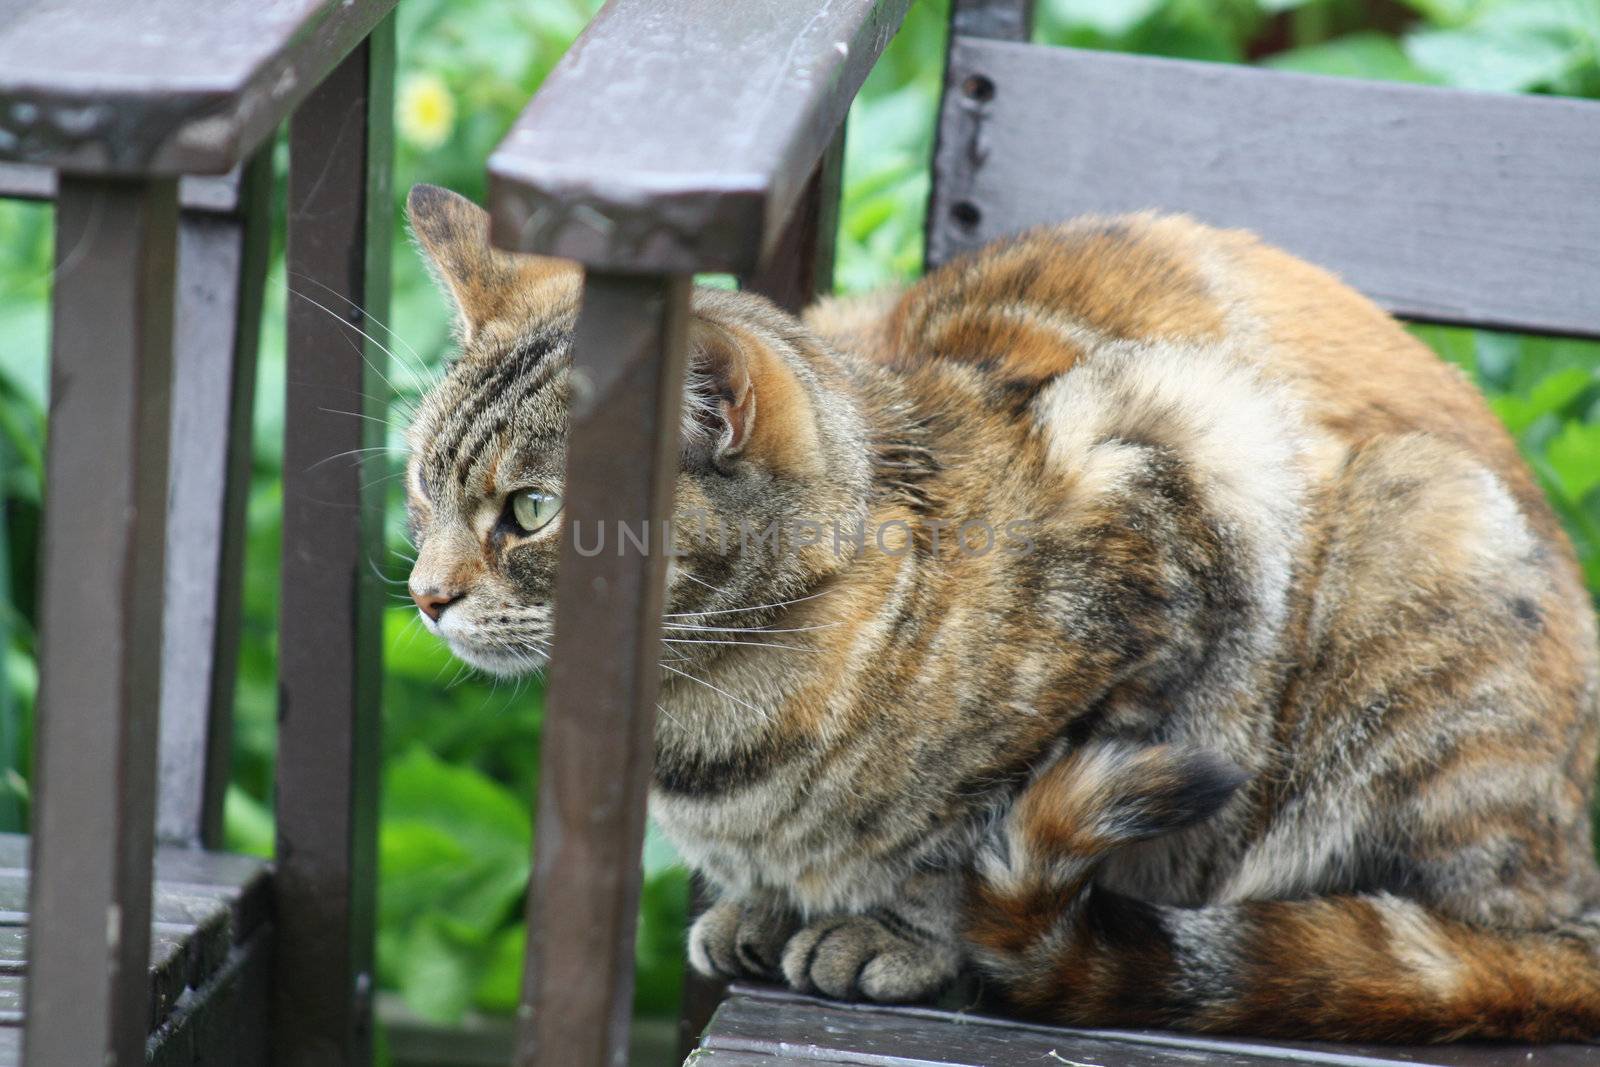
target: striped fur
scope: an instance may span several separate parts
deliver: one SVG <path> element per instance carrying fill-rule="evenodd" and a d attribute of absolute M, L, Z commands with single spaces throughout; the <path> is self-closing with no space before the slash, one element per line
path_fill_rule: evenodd
<path fill-rule="evenodd" d="M 1566 540 L 1505 433 L 1461 376 L 1335 278 L 1249 238 L 1175 218 L 1136 216 L 1041 229 L 943 267 L 903 293 L 817 306 L 800 323 L 754 296 L 698 290 L 662 675 L 652 814 L 721 897 L 690 933 L 690 961 L 707 973 L 764 975 L 831 995 L 890 1001 L 927 997 L 972 961 L 997 979 L 1020 1010 L 1067 1021 L 1411 1041 L 1487 1035 L 1539 1039 L 1594 1033 L 1600 994 L 1591 916 L 1600 910 L 1588 819 L 1599 687 L 1593 614 Z M 457 597 L 435 627 L 466 660 L 510 674 L 540 662 L 550 636 L 552 575 L 563 522 L 526 537 L 504 523 L 507 493 L 533 486 L 559 491 L 578 277 L 568 265 L 489 252 L 479 210 L 444 193 L 412 196 L 413 229 L 462 315 L 462 352 L 415 418 L 408 483 L 419 552 L 412 590 Z M 859 552 L 847 534 L 860 522 L 874 532 Z M 742 524 L 770 538 L 719 537 Z"/>

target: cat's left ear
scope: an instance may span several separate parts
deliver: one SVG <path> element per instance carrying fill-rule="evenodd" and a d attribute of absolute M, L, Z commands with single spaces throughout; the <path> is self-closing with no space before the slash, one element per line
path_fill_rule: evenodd
<path fill-rule="evenodd" d="M 753 339 L 739 337 L 732 329 L 698 316 L 691 321 L 689 339 L 690 348 L 685 417 L 685 438 L 692 448 L 699 444 L 718 467 L 725 466 L 745 450 L 755 426 L 757 398 L 752 365 L 756 357 Z"/>
<path fill-rule="evenodd" d="M 406 202 L 410 227 L 435 276 L 456 306 L 458 328 L 464 342 L 468 341 L 490 322 L 510 315 L 527 304 L 528 291 L 557 272 L 576 272 L 576 266 L 568 261 L 532 255 L 515 255 L 492 248 L 488 238 L 488 212 L 454 192 L 432 185 L 420 184 L 412 187 Z"/>

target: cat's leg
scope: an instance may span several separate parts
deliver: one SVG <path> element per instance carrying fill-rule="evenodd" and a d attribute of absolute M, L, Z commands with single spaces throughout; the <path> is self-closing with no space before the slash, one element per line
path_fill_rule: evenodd
<path fill-rule="evenodd" d="M 784 899 L 768 890 L 741 897 L 725 897 L 712 904 L 692 925 L 689 936 L 689 962 L 701 973 L 710 977 L 734 978 L 749 977 L 777 980 L 783 978 L 781 963 L 785 946 L 801 924 L 801 918 Z"/>
<path fill-rule="evenodd" d="M 863 999 L 888 1003 L 901 1003 L 931 998 L 958 975 L 965 957 L 960 932 L 965 875 L 957 872 L 919 872 L 903 882 L 892 901 L 859 914 L 827 916 L 808 923 L 789 940 L 783 952 L 782 969 L 785 980 L 798 991 L 819 993 L 839 999 Z"/>

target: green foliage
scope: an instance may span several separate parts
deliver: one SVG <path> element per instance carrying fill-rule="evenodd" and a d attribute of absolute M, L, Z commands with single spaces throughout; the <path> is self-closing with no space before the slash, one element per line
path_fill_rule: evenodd
<path fill-rule="evenodd" d="M 540 683 L 494 684 L 460 668 L 399 598 L 385 624 L 384 791 L 380 837 L 379 980 L 424 1017 L 448 1022 L 470 1011 L 508 1013 L 516 1006 L 544 694 Z M 1385 5 L 1356 0 L 1039 0 L 1039 39 L 1052 43 L 1230 62 L 1259 62 L 1284 70 L 1486 89 L 1600 96 L 1600 8 L 1590 0 L 1411 0 Z M 599 0 L 409 0 L 400 6 L 396 199 L 417 180 L 438 183 L 482 199 L 486 155 L 595 9 Z M 0 202 L 0 830 L 25 826 L 34 674 L 35 569 L 41 488 L 51 236 L 48 208 Z M 851 110 L 838 246 L 838 287 L 856 292 L 912 280 L 920 270 L 924 206 L 948 0 L 919 0 Z M 1577 546 L 1592 587 L 1600 591 L 1600 351 L 1592 344 L 1418 326 L 1416 333 L 1475 379 L 1528 457 Z M 258 394 L 233 782 L 227 799 L 227 841 L 239 850 L 269 855 L 276 712 L 276 623 L 281 504 L 284 274 L 279 250 L 269 279 Z M 652 833 L 644 856 L 636 1008 L 649 1014 L 673 1011 L 680 979 L 687 887 L 670 849 Z M 444 305 L 398 227 L 392 312 L 396 421 L 441 365 L 450 341 Z M 403 581 L 409 561 L 393 478 L 389 553 L 372 564 L 393 582 Z M 392 474 L 392 458 L 367 463 L 369 478 Z"/>

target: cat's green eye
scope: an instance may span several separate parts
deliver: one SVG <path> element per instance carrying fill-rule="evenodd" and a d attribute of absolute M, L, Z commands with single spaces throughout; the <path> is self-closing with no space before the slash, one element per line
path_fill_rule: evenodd
<path fill-rule="evenodd" d="M 525 533 L 532 534 L 547 526 L 559 513 L 562 501 L 559 495 L 536 489 L 517 492 L 512 495 L 510 503 L 512 518 Z"/>

